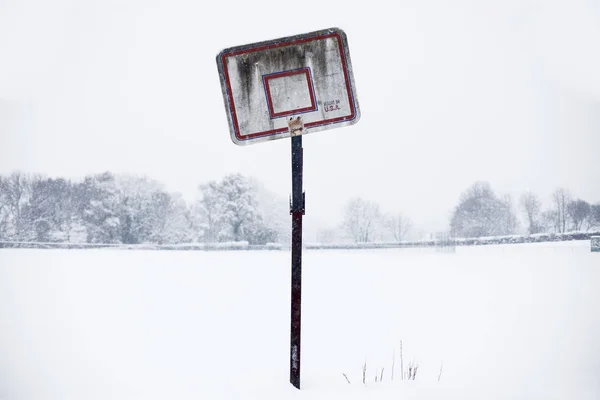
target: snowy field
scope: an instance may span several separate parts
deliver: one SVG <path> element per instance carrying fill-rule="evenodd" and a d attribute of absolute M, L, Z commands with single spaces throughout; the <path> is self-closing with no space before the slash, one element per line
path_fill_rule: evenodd
<path fill-rule="evenodd" d="M 0 250 L 0 399 L 259 399 L 263 400 L 314 399 L 600 399 L 600 254 L 590 252 L 590 241 L 458 248 L 454 255 L 422 249 L 311 251 L 304 252 L 302 363 L 302 391 L 296 391 L 288 382 L 290 275 L 290 254 L 284 251 L 216 252 L 93 250 Z M 400 380 L 399 346 L 402 339 L 405 372 L 410 361 L 419 365 L 416 380 Z M 367 385 L 362 384 L 362 366 L 367 362 Z M 375 382 L 375 375 L 383 376 L 383 382 Z"/>

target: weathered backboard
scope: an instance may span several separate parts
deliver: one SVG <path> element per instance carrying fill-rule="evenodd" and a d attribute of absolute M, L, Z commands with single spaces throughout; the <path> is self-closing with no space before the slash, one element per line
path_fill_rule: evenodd
<path fill-rule="evenodd" d="M 360 119 L 360 114 L 346 34 L 341 29 L 332 28 L 320 31 L 225 49 L 218 54 L 217 63 L 231 137 L 234 143 L 241 145 L 289 137 L 288 120 L 300 116 L 304 125 L 303 134 L 355 124 Z"/>

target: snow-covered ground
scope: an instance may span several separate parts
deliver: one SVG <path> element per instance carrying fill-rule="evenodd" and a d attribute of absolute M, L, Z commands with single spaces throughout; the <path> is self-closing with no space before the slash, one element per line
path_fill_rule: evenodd
<path fill-rule="evenodd" d="M 250 399 L 273 400 L 300 399 L 600 399 L 600 254 L 590 252 L 590 241 L 457 248 L 455 255 L 420 249 L 305 251 L 303 269 L 302 391 L 295 390 L 288 382 L 290 271 L 290 254 L 284 251 L 217 252 L 92 250 L 0 250 L 0 399 Z M 419 366 L 415 381 L 400 381 L 399 346 L 402 339 L 404 370 L 412 360 Z M 362 385 L 362 365 L 367 364 L 367 385 Z M 383 369 L 383 382 L 374 382 Z"/>

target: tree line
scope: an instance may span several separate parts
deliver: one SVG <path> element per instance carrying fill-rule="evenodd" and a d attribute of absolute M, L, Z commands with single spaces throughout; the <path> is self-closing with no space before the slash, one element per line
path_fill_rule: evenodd
<path fill-rule="evenodd" d="M 146 177 L 118 175 L 108 172 L 86 176 L 82 181 L 76 182 L 61 178 L 53 179 L 34 174 L 26 174 L 18 171 L 6 176 L 0 176 L 0 241 L 140 244 L 144 243 L 165 244 L 208 242 L 246 241 L 252 244 L 264 244 L 278 241 L 282 227 L 277 218 L 268 213 L 281 209 L 281 202 L 275 206 L 266 202 L 258 202 L 260 198 L 272 198 L 257 182 L 240 174 L 227 175 L 220 181 L 211 181 L 198 186 L 198 200 L 188 205 L 181 194 L 167 191 L 162 184 Z"/>
<path fill-rule="evenodd" d="M 452 211 L 447 233 L 451 236 L 465 238 L 476 238 L 519 234 L 558 233 L 585 231 L 600 229 L 600 203 L 592 204 L 580 198 L 574 198 L 567 188 L 558 188 L 552 193 L 550 205 L 545 209 L 539 196 L 529 191 L 524 192 L 516 203 L 510 194 L 497 195 L 488 182 L 478 181 L 464 191 Z M 342 235 L 356 243 L 363 243 L 383 240 L 396 242 L 405 241 L 412 232 L 414 225 L 404 213 L 388 214 L 382 213 L 377 203 L 357 197 L 348 201 L 337 238 L 331 231 L 322 231 L 320 242 L 334 242 Z M 431 232 L 428 239 L 434 238 Z"/>
<path fill-rule="evenodd" d="M 198 185 L 197 199 L 188 204 L 179 193 L 167 191 L 161 183 L 143 176 L 118 175 L 108 172 L 86 176 L 83 180 L 56 179 L 16 171 L 7 176 L 0 175 L 0 241 L 129 244 L 160 244 L 246 242 L 257 245 L 289 242 L 290 221 L 287 201 L 271 194 L 257 180 L 238 174 L 227 175 L 219 181 L 214 180 Z M 510 195 L 496 195 L 489 182 L 476 182 L 462 193 L 451 213 L 448 230 L 453 236 L 467 238 L 511 235 L 518 233 L 559 233 L 600 229 L 600 203 L 592 204 L 582 199 L 573 197 L 566 188 L 554 190 L 548 207 L 544 208 L 540 197 L 529 191 L 523 193 L 516 203 Z M 357 243 L 380 242 L 400 242 L 415 238 L 415 226 L 410 218 L 402 211 L 384 212 L 376 202 L 354 197 L 347 201 L 342 222 L 334 229 L 319 229 L 316 240 L 321 243 L 348 241 Z"/>
<path fill-rule="evenodd" d="M 321 230 L 318 241 L 324 243 L 330 243 L 342 240 L 348 240 L 355 243 L 364 243 L 380 241 L 389 242 L 401 242 L 407 240 L 413 232 L 414 225 L 411 219 L 404 213 L 400 211 L 389 212 L 383 211 L 376 202 L 358 197 L 354 197 L 348 200 L 344 209 L 344 214 L 342 222 L 337 230 Z"/>
<path fill-rule="evenodd" d="M 522 193 L 516 205 L 510 195 L 499 196 L 495 194 L 489 183 L 480 181 L 475 183 L 461 195 L 458 205 L 454 208 L 449 229 L 458 237 L 474 237 L 512 235 L 524 230 L 528 234 L 547 233 L 559 233 L 585 231 L 600 228 L 600 203 L 591 204 L 585 200 L 573 197 L 568 189 L 560 187 L 552 193 L 550 204 L 544 208 L 540 197 L 533 192 L 527 191 Z M 517 215 L 520 211 L 524 222 L 523 230 L 520 226 Z"/>

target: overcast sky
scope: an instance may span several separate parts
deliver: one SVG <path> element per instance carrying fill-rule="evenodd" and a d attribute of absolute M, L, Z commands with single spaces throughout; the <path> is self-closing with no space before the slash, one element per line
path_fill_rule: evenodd
<path fill-rule="evenodd" d="M 147 174 L 192 199 L 198 184 L 236 171 L 259 178 L 272 191 L 286 198 L 291 189 L 290 142 L 282 140 L 240 147 L 231 143 L 215 60 L 216 54 L 223 48 L 333 27 L 343 28 L 348 37 L 362 117 L 358 125 L 305 135 L 305 189 L 307 193 L 307 217 L 332 225 L 340 221 L 345 201 L 354 194 L 378 202 L 385 212 L 403 211 L 426 230 L 444 228 L 461 192 L 476 180 L 488 180 L 497 193 L 517 195 L 528 188 L 539 194 L 546 203 L 556 186 L 567 186 L 575 196 L 594 202 L 600 202 L 600 3 L 592 0 L 546 1 L 340 1 L 298 2 L 229 0 L 208 4 L 196 1 L 0 0 L 0 174 L 18 170 L 75 178 L 108 170 L 119 173 Z"/>

